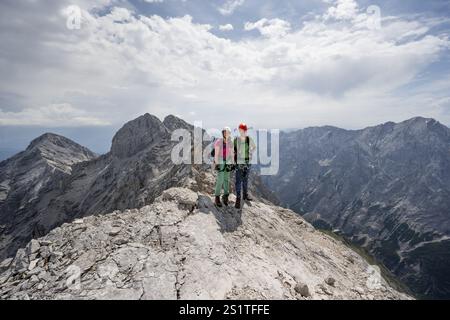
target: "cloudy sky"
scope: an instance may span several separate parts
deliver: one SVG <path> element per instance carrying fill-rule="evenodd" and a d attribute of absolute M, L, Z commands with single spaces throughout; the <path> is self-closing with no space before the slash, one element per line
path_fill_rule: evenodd
<path fill-rule="evenodd" d="M 36 133 L 48 131 L 62 133 L 100 152 L 106 151 L 114 131 L 127 121 L 147 112 L 163 117 L 169 114 L 175 114 L 191 122 L 202 121 L 206 127 L 236 126 L 242 120 L 257 128 L 298 128 L 320 125 L 333 125 L 346 128 L 360 128 L 388 121 L 401 121 L 416 116 L 432 117 L 450 126 L 450 1 L 446 0 L 301 0 L 1 0 L 0 7 L 0 149 L 23 148 Z"/>

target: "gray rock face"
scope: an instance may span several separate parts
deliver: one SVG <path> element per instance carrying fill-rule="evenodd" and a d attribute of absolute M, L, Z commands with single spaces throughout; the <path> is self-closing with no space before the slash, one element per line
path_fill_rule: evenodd
<path fill-rule="evenodd" d="M 47 190 L 55 187 L 55 182 L 69 177 L 72 172 L 72 166 L 77 163 L 88 161 L 93 159 L 97 156 L 87 149 L 64 137 L 47 133 L 32 141 L 26 150 L 7 160 L 0 163 L 0 258 L 8 251 L 7 247 L 11 240 L 11 234 L 23 232 L 22 226 L 27 225 L 25 240 L 20 242 L 19 246 L 15 246 L 10 253 L 14 253 L 17 248 L 29 241 L 31 236 L 34 232 L 34 225 L 29 223 L 28 219 L 42 196 Z"/>
<path fill-rule="evenodd" d="M 182 188 L 173 188 L 165 191 L 150 205 L 142 208 L 115 212 L 100 216 L 91 216 L 61 225 L 42 238 L 27 246 L 28 250 L 19 250 L 13 260 L 7 260 L 0 264 L 0 299 L 227 299 L 410 299 L 410 297 L 395 290 L 381 278 L 377 287 L 370 285 L 367 262 L 342 243 L 318 231 L 292 211 L 257 201 L 240 211 L 230 208 L 218 211 L 209 195 Z M 336 281 L 334 287 L 325 289 L 323 283 L 331 274 Z"/>
<path fill-rule="evenodd" d="M 170 133 L 168 128 L 164 126 L 158 118 L 150 114 L 146 114 L 124 125 L 124 127 L 119 130 L 113 138 L 111 150 L 111 155 L 121 159 L 131 157 L 142 151 L 152 147 L 154 145 L 159 145 L 161 141 L 170 139 Z"/>
<path fill-rule="evenodd" d="M 265 181 L 275 192 L 283 204 L 301 214 L 316 226 L 337 231 L 347 238 L 369 250 L 378 260 L 382 262 L 417 294 L 438 298 L 450 298 L 450 239 L 450 129 L 433 119 L 415 118 L 398 124 L 390 123 L 355 131 L 349 131 L 332 127 L 310 128 L 281 135 L 280 170 L 278 176 L 268 177 Z"/>
<path fill-rule="evenodd" d="M 172 132 L 178 129 L 183 129 L 191 131 L 194 129 L 193 125 L 192 125 L 181 119 L 173 115 L 170 115 L 165 118 L 163 122 L 165 126 L 168 130 Z"/>

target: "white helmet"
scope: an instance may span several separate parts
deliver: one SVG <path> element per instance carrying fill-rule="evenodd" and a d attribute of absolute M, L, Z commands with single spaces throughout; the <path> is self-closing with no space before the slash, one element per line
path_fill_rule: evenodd
<path fill-rule="evenodd" d="M 227 132 L 231 133 L 232 131 L 230 127 L 227 126 L 223 128 L 222 132 L 228 131 Z"/>

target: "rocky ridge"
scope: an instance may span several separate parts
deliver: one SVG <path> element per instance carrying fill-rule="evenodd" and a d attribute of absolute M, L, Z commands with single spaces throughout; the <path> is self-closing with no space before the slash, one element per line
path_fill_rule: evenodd
<path fill-rule="evenodd" d="M 153 204 L 139 209 L 117 211 L 104 215 L 94 215 L 63 224 L 42 238 L 33 240 L 13 258 L 6 259 L 0 265 L 0 299 L 129 299 L 133 300 L 156 299 L 387 299 L 411 299 L 408 295 L 396 291 L 381 278 L 374 286 L 367 261 L 340 242 L 316 230 L 308 223 L 292 211 L 266 203 L 258 202 L 247 204 L 241 212 L 231 208 L 218 210 L 208 195 L 185 188 L 172 188 L 163 192 Z"/>

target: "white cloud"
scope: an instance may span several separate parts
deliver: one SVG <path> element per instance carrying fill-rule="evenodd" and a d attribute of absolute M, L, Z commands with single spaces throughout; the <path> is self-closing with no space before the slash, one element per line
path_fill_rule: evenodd
<path fill-rule="evenodd" d="M 333 3 L 333 5 L 328 8 L 327 13 L 323 16 L 326 18 L 333 18 L 339 20 L 345 20 L 354 19 L 359 13 L 358 3 L 354 0 L 325 0 L 326 3 Z"/>
<path fill-rule="evenodd" d="M 358 11 L 351 20 L 336 22 L 325 16 L 320 16 L 293 30 L 287 21 L 279 19 L 264 19 L 245 25 L 246 30 L 258 30 L 263 36 L 235 41 L 215 36 L 210 25 L 198 24 L 189 16 L 164 19 L 159 16 L 142 16 L 124 8 L 114 9 L 108 14 L 99 17 L 88 10 L 83 10 L 83 23 L 80 31 L 67 30 L 58 4 L 41 12 L 26 12 L 18 23 L 6 23 L 7 17 L 15 14 L 7 11 L 0 12 L 0 40 L 3 45 L 0 55 L 0 69 L 9 77 L 0 77 L 0 92 L 7 92 L 23 98 L 20 107 L 0 107 L 0 124 L 69 125 L 120 123 L 146 112 L 162 116 L 172 113 L 181 115 L 190 121 L 201 120 L 208 126 L 223 127 L 225 117 L 229 126 L 246 120 L 254 126 L 271 127 L 297 127 L 307 125 L 331 124 L 350 127 L 369 125 L 388 120 L 401 120 L 417 114 L 447 117 L 450 123 L 450 115 L 444 115 L 443 107 L 448 105 L 448 95 L 397 93 L 398 89 L 412 83 L 425 68 L 438 59 L 444 50 L 450 48 L 449 39 L 428 33 L 440 23 L 434 20 L 393 17 L 383 20 L 382 30 L 368 30 L 364 22 L 365 14 Z M 37 17 L 41 14 L 50 15 L 46 25 Z M 41 28 L 39 33 L 31 32 L 37 26 Z M 20 34 L 29 36 L 16 38 Z"/>
<path fill-rule="evenodd" d="M 232 24 L 224 24 L 226 25 L 220 25 L 219 28 L 221 31 L 230 31 L 234 30 L 234 28 Z"/>
<path fill-rule="evenodd" d="M 248 31 L 257 29 L 263 35 L 269 38 L 278 37 L 282 37 L 286 35 L 290 31 L 291 27 L 290 23 L 286 21 L 279 19 L 268 19 L 264 18 L 254 23 L 249 22 L 245 23 L 244 29 Z"/>
<path fill-rule="evenodd" d="M 241 6 L 245 3 L 245 0 L 226 0 L 226 2 L 218 9 L 221 14 L 224 15 L 229 15 L 233 14 L 236 9 Z"/>
<path fill-rule="evenodd" d="M 75 108 L 66 102 L 61 104 L 52 104 L 44 107 L 34 108 L 29 108 L 22 110 L 19 112 L 4 112 L 0 109 L 0 125 L 6 126 L 29 125 L 34 125 L 50 127 L 69 127 L 92 126 L 100 126 L 109 125 L 109 123 L 99 118 L 94 117 L 86 112 Z"/>
<path fill-rule="evenodd" d="M 127 22 L 131 21 L 132 16 L 132 12 L 125 8 L 121 8 L 115 7 L 111 10 L 113 11 L 108 15 L 110 19 L 114 22 Z"/>

